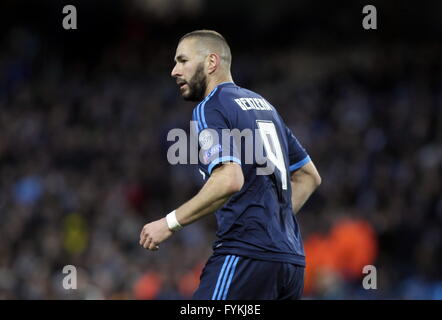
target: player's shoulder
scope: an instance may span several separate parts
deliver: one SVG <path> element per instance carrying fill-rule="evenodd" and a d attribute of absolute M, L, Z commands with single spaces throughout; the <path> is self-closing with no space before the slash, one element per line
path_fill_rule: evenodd
<path fill-rule="evenodd" d="M 222 85 L 218 85 L 200 102 L 196 105 L 193 111 L 193 116 L 192 118 L 198 122 L 202 128 L 206 128 L 209 123 L 213 123 L 217 122 L 221 119 L 225 122 L 230 122 L 226 119 L 230 119 L 232 117 L 231 110 L 227 106 L 225 102 L 226 99 L 224 94 Z"/>
<path fill-rule="evenodd" d="M 236 84 L 232 82 L 226 82 L 218 85 L 213 91 L 213 96 L 208 100 L 207 104 L 216 108 L 231 110 L 241 110 L 241 103 L 238 102 L 238 100 L 243 99 L 258 99 L 265 100 L 261 95 L 253 91 L 243 87 L 241 87 Z"/>
<path fill-rule="evenodd" d="M 206 112 L 211 112 L 218 111 L 224 114 L 232 110 L 231 106 L 234 102 L 234 98 L 237 94 L 238 87 L 233 83 L 227 82 L 217 85 L 196 107 L 197 109 L 202 110 Z"/>
<path fill-rule="evenodd" d="M 225 107 L 232 103 L 234 98 L 240 94 L 240 90 L 242 89 L 232 82 L 227 82 L 219 84 L 218 84 L 214 90 L 212 92 L 213 96 L 209 99 L 211 105 L 217 105 L 221 107 Z"/>
<path fill-rule="evenodd" d="M 237 118 L 238 113 L 254 109 L 259 110 L 275 111 L 275 108 L 264 98 L 259 94 L 251 90 L 239 86 L 232 82 L 225 82 L 217 85 L 195 108 L 196 112 L 210 117 L 211 115 L 215 117 L 221 115 L 226 118 Z"/>

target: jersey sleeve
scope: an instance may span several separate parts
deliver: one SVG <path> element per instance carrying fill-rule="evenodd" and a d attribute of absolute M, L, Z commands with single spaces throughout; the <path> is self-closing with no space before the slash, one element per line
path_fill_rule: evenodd
<path fill-rule="evenodd" d="M 287 135 L 289 155 L 289 160 L 290 162 L 289 167 L 290 173 L 297 170 L 312 160 L 305 150 L 293 133 L 287 126 L 285 126 Z"/>
<path fill-rule="evenodd" d="M 206 175 L 210 175 L 217 166 L 225 162 L 233 162 L 241 164 L 239 153 L 234 139 L 228 135 L 232 128 L 228 110 L 215 102 L 207 105 L 203 102 L 194 109 L 192 118 L 194 122 L 195 131 L 198 138 L 198 161 L 199 169 Z"/>

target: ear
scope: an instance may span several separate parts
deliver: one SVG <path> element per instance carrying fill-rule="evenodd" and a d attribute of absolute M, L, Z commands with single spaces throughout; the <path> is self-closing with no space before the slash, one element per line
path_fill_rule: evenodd
<path fill-rule="evenodd" d="M 219 68 L 221 60 L 220 62 L 220 56 L 215 53 L 210 53 L 212 54 L 209 54 L 206 61 L 207 61 L 207 68 L 208 74 L 212 74 L 213 73 Z"/>

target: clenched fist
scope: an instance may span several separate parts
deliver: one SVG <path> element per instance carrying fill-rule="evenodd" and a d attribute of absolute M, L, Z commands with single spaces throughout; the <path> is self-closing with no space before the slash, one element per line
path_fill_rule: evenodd
<path fill-rule="evenodd" d="M 162 218 L 162 219 L 146 224 L 143 228 L 140 234 L 140 245 L 149 250 L 154 251 L 159 249 L 159 244 L 168 239 L 172 235 L 172 231 L 168 227 L 166 220 L 166 218 Z"/>

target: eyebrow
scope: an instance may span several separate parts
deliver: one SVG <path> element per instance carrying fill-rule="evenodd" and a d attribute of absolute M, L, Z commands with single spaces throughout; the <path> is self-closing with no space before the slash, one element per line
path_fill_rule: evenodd
<path fill-rule="evenodd" d="M 187 57 L 185 55 L 181 54 L 177 56 L 174 60 L 175 62 L 178 61 L 182 61 L 183 59 L 187 59 Z"/>

